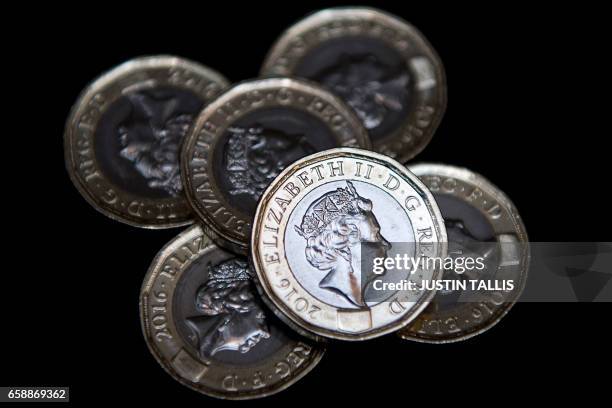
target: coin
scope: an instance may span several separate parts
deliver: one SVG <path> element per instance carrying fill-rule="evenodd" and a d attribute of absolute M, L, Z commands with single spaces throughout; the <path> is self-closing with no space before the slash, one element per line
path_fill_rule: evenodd
<path fill-rule="evenodd" d="M 252 274 L 245 260 L 221 249 L 212 243 L 199 226 L 192 226 L 166 245 L 155 258 L 144 281 L 140 297 L 140 310 L 143 333 L 151 352 L 166 371 L 179 382 L 194 390 L 210 396 L 229 399 L 246 399 L 262 397 L 281 391 L 296 382 L 317 365 L 325 350 L 321 345 L 310 343 L 289 330 L 261 305 L 252 283 Z"/>
<path fill-rule="evenodd" d="M 444 271 L 443 280 L 467 280 L 482 281 L 494 279 L 500 282 L 513 280 L 513 290 L 495 290 L 485 289 L 470 291 L 468 298 L 461 289 L 438 291 L 429 306 L 407 327 L 399 333 L 402 338 L 424 342 L 443 343 L 464 340 L 484 332 L 496 324 L 511 308 L 523 289 L 527 277 L 529 262 L 529 246 L 525 228 L 515 207 L 506 195 L 482 176 L 467 169 L 441 164 L 418 164 L 407 167 L 421 179 L 434 195 L 445 220 L 449 243 L 449 253 L 460 250 L 460 256 L 482 257 L 484 268 L 457 273 L 452 270 Z"/>
<path fill-rule="evenodd" d="M 374 257 L 392 257 L 392 242 L 411 242 L 413 255 L 444 256 L 446 248 L 446 233 L 435 201 L 425 186 L 402 165 L 386 156 L 360 149 L 336 148 L 309 156 L 296 162 L 282 172 L 267 189 L 259 203 L 255 218 L 251 244 L 253 264 L 258 276 L 258 282 L 268 301 L 288 319 L 305 331 L 322 337 L 346 340 L 363 340 L 379 336 L 405 326 L 427 305 L 434 291 L 415 292 L 412 296 L 404 291 L 391 291 L 382 298 L 368 297 L 373 276 L 361 265 L 368 265 Z M 430 268 L 413 275 L 414 280 L 438 279 L 441 268 Z"/>
<path fill-rule="evenodd" d="M 446 106 L 446 82 L 444 69 L 440 59 L 425 37 L 413 26 L 398 17 L 375 9 L 362 7 L 325 9 L 310 15 L 292 26 L 281 35 L 269 52 L 261 69 L 261 75 L 283 75 L 301 77 L 317 81 L 344 99 L 356 112 L 368 130 L 375 150 L 403 162 L 412 158 L 425 148 L 431 139 L 444 113 Z"/>
<path fill-rule="evenodd" d="M 94 208 L 113 219 L 135 226 L 147 228 L 166 228 L 192 223 L 192 214 L 182 190 L 179 162 L 179 147 L 193 120 L 199 111 L 228 85 L 227 79 L 210 69 L 190 61 L 170 56 L 153 56 L 133 59 L 118 66 L 93 81 L 80 95 L 69 116 L 64 136 L 66 166 L 72 181 L 82 195 Z"/>
<path fill-rule="evenodd" d="M 317 86 L 306 82 L 285 78 L 268 79 L 247 81 L 232 87 L 204 109 L 195 122 L 194 127 L 184 144 L 181 159 L 183 179 L 188 199 L 207 227 L 206 231 L 217 244 L 241 253 L 246 253 L 256 206 L 264 189 L 285 166 L 302 157 L 315 152 L 339 146 L 370 147 L 367 133 L 349 107 L 333 95 Z"/>

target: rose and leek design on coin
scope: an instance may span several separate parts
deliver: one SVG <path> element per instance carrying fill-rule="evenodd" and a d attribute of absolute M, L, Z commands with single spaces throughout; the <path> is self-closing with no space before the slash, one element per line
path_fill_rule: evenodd
<path fill-rule="evenodd" d="M 438 279 L 441 269 L 425 268 L 413 271 L 391 270 L 376 274 L 372 272 L 374 259 L 394 256 L 399 251 L 416 256 L 439 256 L 445 252 L 446 235 L 435 202 L 420 182 L 397 163 L 382 155 L 355 149 L 341 148 L 303 158 L 281 174 L 261 199 L 257 212 L 253 236 L 253 262 L 259 278 L 258 282 L 267 297 L 290 321 L 306 331 L 325 337 L 349 340 L 361 340 L 382 335 L 405 325 L 426 305 L 433 293 L 426 290 L 402 291 L 374 289 L 374 282 L 412 281 L 417 286 L 424 280 Z M 390 243 L 401 243 L 397 248 Z"/>
<path fill-rule="evenodd" d="M 190 61 L 167 56 L 137 58 L 120 65 L 97 79 L 84 91 L 73 108 L 66 127 L 65 137 L 66 165 L 73 181 L 83 196 L 98 210 L 115 219 L 132 225 L 149 228 L 164 228 L 187 224 L 191 221 L 191 212 L 183 193 L 179 162 L 180 147 L 194 119 L 203 107 L 227 86 L 227 81 L 215 72 Z"/>
<path fill-rule="evenodd" d="M 213 245 L 199 227 L 193 227 L 171 242 L 171 251 L 162 250 L 163 259 L 153 270 L 143 290 L 143 321 L 149 344 L 162 365 L 178 380 L 187 381 L 187 385 L 205 394 L 225 398 L 256 398 L 280 391 L 299 379 L 317 364 L 323 352 L 323 347 L 313 346 L 290 331 L 261 305 L 252 282 L 253 275 L 246 261 Z"/>

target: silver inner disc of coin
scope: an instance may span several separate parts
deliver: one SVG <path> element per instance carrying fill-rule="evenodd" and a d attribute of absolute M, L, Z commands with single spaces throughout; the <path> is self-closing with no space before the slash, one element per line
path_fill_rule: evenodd
<path fill-rule="evenodd" d="M 353 309 L 359 309 L 358 300 L 346 288 L 345 277 L 335 275 L 347 272 L 354 273 L 359 280 L 358 284 L 364 292 L 361 296 L 369 307 L 379 303 L 383 300 L 368 301 L 367 287 L 362 280 L 362 252 L 365 244 L 360 240 L 347 245 L 347 251 L 350 251 L 350 263 L 341 257 L 335 260 L 336 265 L 331 270 L 318 268 L 312 263 L 321 264 L 315 260 L 309 261 L 306 256 L 298 256 L 307 252 L 307 241 L 292 227 L 285 229 L 284 241 L 287 253 L 298 255 L 286 257 L 294 275 L 303 287 L 316 298 L 334 307 Z M 351 181 L 360 195 L 372 201 L 374 205 L 370 217 L 361 222 L 360 234 L 370 242 L 373 256 L 394 257 L 398 249 L 390 246 L 389 242 L 414 242 L 414 235 L 411 222 L 404 209 L 385 191 L 374 185 L 358 181 Z M 346 181 L 333 181 L 319 186 L 308 193 L 297 205 L 289 217 L 288 226 L 300 226 L 308 208 L 323 196 L 340 188 L 346 188 Z M 407 271 L 393 270 L 383 276 L 384 281 L 395 282 L 408 278 Z M 331 265 L 326 261 L 326 267 Z"/>
<path fill-rule="evenodd" d="M 252 237 L 252 257 L 262 291 L 279 312 L 304 330 L 321 336 L 346 340 L 363 340 L 384 334 L 406 325 L 424 308 L 435 292 L 424 289 L 406 291 L 396 286 L 379 289 L 386 282 L 412 281 L 417 289 L 424 280 L 438 279 L 442 273 L 439 266 L 421 266 L 414 270 L 399 268 L 374 272 L 374 260 L 384 260 L 402 254 L 408 256 L 439 256 L 446 253 L 446 233 L 437 207 L 431 195 L 421 182 L 401 165 L 386 156 L 360 149 L 338 148 L 311 155 L 298 161 L 280 174 L 265 192 L 258 206 Z"/>

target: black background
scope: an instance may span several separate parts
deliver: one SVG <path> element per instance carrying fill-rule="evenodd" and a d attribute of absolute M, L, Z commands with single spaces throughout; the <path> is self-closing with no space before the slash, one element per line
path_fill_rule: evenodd
<path fill-rule="evenodd" d="M 241 3 L 225 2 L 152 3 L 139 7 L 101 2 L 96 8 L 65 11 L 39 5 L 5 17 L 17 18 L 16 29 L 2 29 L 6 47 L 2 65 L 12 71 L 4 76 L 4 85 L 17 91 L 4 118 L 3 157 L 5 230 L 1 286 L 2 311 L 0 385 L 70 385 L 73 403 L 110 402 L 119 398 L 141 403 L 206 404 L 216 406 L 235 404 L 204 397 L 178 384 L 160 368 L 145 346 L 138 315 L 138 299 L 141 281 L 155 253 L 180 230 L 146 231 L 111 221 L 91 208 L 73 187 L 64 168 L 62 136 L 65 118 L 83 86 L 102 72 L 130 58 L 141 55 L 167 53 L 186 57 L 210 66 L 234 81 L 255 77 L 269 47 L 284 28 L 313 10 L 342 3 Z M 607 215 L 610 166 L 606 144 L 610 129 L 602 125 L 609 103 L 596 100 L 603 92 L 604 24 L 605 14 L 581 2 L 580 6 L 537 7 L 534 3 L 451 6 L 434 2 L 379 2 L 369 4 L 392 12 L 415 24 L 429 39 L 445 63 L 448 82 L 448 109 L 436 136 L 416 161 L 434 161 L 466 166 L 488 177 L 511 197 L 521 213 L 532 241 L 587 241 L 610 240 Z M 610 309 L 607 304 L 517 304 L 496 328 L 468 341 L 447 345 L 426 345 L 399 340 L 393 336 L 367 342 L 333 344 L 317 369 L 284 393 L 248 404 L 342 403 L 352 405 L 370 400 L 381 403 L 447 403 L 483 401 L 483 392 L 495 392 L 488 403 L 526 402 L 528 391 L 562 396 L 600 391 L 594 370 L 609 367 Z"/>

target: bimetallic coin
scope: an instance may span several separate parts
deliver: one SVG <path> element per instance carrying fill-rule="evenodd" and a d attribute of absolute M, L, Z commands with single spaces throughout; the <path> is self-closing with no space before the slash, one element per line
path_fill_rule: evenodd
<path fill-rule="evenodd" d="M 394 242 L 410 243 L 413 256 L 443 256 L 446 252 L 446 232 L 435 201 L 425 186 L 402 165 L 386 156 L 360 149 L 337 148 L 309 156 L 296 162 L 282 172 L 264 193 L 256 211 L 251 244 L 252 262 L 258 276 L 258 284 L 269 302 L 293 324 L 314 335 L 345 340 L 364 340 L 397 330 L 410 322 L 428 303 L 434 291 L 389 291 L 382 297 L 370 295 L 375 278 L 369 266 L 374 258 L 394 257 Z M 438 279 L 442 272 L 434 266 L 404 278 L 417 281 Z"/>
<path fill-rule="evenodd" d="M 438 291 L 428 307 L 407 327 L 398 333 L 402 338 L 424 342 L 441 343 L 463 340 L 479 334 L 494 326 L 509 310 L 521 293 L 527 278 L 529 262 L 529 246 L 525 228 L 515 207 L 505 194 L 483 177 L 467 169 L 440 164 L 417 164 L 407 168 L 423 181 L 433 194 L 444 217 L 449 243 L 449 253 L 457 253 L 460 257 L 482 258 L 484 267 L 461 271 L 445 270 L 443 280 L 449 280 L 513 282 L 513 290 L 508 290 L 485 288 L 478 290 L 453 289 Z"/>
<path fill-rule="evenodd" d="M 308 16 L 291 27 L 280 37 L 270 51 L 261 70 L 262 75 L 281 75 L 301 77 L 317 81 L 344 99 L 356 112 L 368 130 L 375 150 L 403 162 L 413 158 L 429 143 L 444 113 L 446 106 L 446 80 L 443 66 L 435 51 L 425 38 L 415 27 L 395 16 L 370 8 L 354 7 L 323 10 Z"/>
<path fill-rule="evenodd" d="M 182 156 L 182 173 L 188 199 L 207 227 L 206 231 L 218 244 L 240 253 L 246 253 L 256 206 L 263 191 L 282 169 L 296 160 L 312 153 L 340 146 L 370 147 L 367 133 L 351 109 L 335 96 L 317 86 L 306 82 L 283 78 L 248 81 L 234 86 L 205 108 L 199 116 L 183 147 Z"/>
<path fill-rule="evenodd" d="M 210 396 L 229 399 L 246 399 L 262 397 L 281 391 L 297 381 L 317 365 L 324 352 L 322 346 L 309 343 L 287 328 L 262 306 L 252 282 L 253 276 L 245 260 L 215 246 L 198 225 L 194 226 L 179 235 L 162 249 L 154 260 L 144 281 L 140 298 L 140 309 L 143 332 L 151 352 L 166 371 L 178 381 L 190 388 Z"/>
<path fill-rule="evenodd" d="M 192 221 L 192 213 L 182 190 L 179 161 L 180 146 L 195 116 L 228 85 L 228 81 L 216 72 L 193 62 L 170 56 L 152 56 L 133 59 L 102 75 L 85 89 L 74 106 L 67 121 L 64 137 L 66 167 L 74 184 L 88 202 L 99 211 L 116 220 L 135 226 L 149 228 L 168 228 L 187 224 Z"/>

